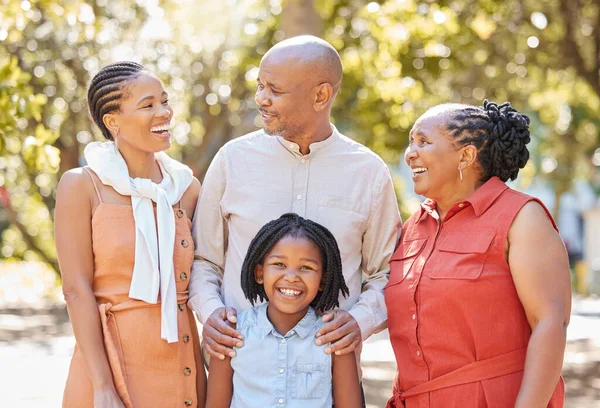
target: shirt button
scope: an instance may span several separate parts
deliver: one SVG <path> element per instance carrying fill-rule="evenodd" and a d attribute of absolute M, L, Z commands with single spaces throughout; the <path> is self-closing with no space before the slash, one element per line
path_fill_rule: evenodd
<path fill-rule="evenodd" d="M 285 341 L 285 338 L 282 338 L 281 341 L 281 343 L 285 343 L 286 339 Z"/>
<path fill-rule="evenodd" d="M 186 399 L 184 402 L 185 406 L 192 406 L 193 402 L 194 401 L 190 398 Z"/>
<path fill-rule="evenodd" d="M 187 248 L 189 245 L 187 241 L 187 239 L 186 241 L 185 239 L 181 241 L 181 245 L 185 248 Z"/>
<path fill-rule="evenodd" d="M 187 273 L 183 272 L 181 272 L 180 277 L 181 280 L 187 280 Z"/>
<path fill-rule="evenodd" d="M 189 335 L 184 335 L 183 338 L 184 343 L 188 343 L 190 339 Z"/>
<path fill-rule="evenodd" d="M 460 203 L 458 206 L 459 208 L 463 208 L 464 207 L 464 203 Z"/>
<path fill-rule="evenodd" d="M 302 196 L 301 195 L 297 195 L 297 197 L 295 197 L 299 200 L 303 199 L 302 198 Z"/>
<path fill-rule="evenodd" d="M 186 367 L 183 371 L 184 375 L 187 376 L 191 375 L 191 371 L 192 372 L 190 368 Z"/>
<path fill-rule="evenodd" d="M 180 311 L 184 311 L 185 307 L 185 305 L 183 304 L 178 304 L 178 307 Z"/>
<path fill-rule="evenodd" d="M 279 398 L 278 401 L 278 403 L 283 404 L 284 400 L 283 398 Z"/>
<path fill-rule="evenodd" d="M 177 216 L 178 218 L 182 218 L 184 214 L 183 210 L 179 209 L 177 211 Z"/>
<path fill-rule="evenodd" d="M 416 314 L 413 314 L 412 317 L 413 320 L 417 319 L 416 318 Z"/>
<path fill-rule="evenodd" d="M 416 354 L 417 356 L 421 356 L 421 352 L 417 350 Z"/>
<path fill-rule="evenodd" d="M 301 163 L 303 164 L 307 162 L 306 161 L 305 159 L 301 159 Z"/>
<path fill-rule="evenodd" d="M 282 373 L 284 373 L 285 369 L 284 368 L 280 368 L 279 372 Z"/>

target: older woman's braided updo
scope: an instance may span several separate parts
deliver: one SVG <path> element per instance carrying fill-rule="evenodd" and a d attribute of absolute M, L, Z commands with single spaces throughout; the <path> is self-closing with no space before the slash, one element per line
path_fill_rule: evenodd
<path fill-rule="evenodd" d="M 103 122 L 103 115 L 120 110 L 120 102 L 126 95 L 126 87 L 129 82 L 144 72 L 149 72 L 145 67 L 137 63 L 128 61 L 124 61 L 111 64 L 104 67 L 93 77 L 88 88 L 87 99 L 90 113 L 94 121 L 99 128 L 106 139 L 114 140 L 110 132 Z"/>
<path fill-rule="evenodd" d="M 482 169 L 482 181 L 484 182 L 495 176 L 499 177 L 503 181 L 513 180 L 517 177 L 519 170 L 525 166 L 529 158 L 529 152 L 526 146 L 530 141 L 529 125 L 530 121 L 528 116 L 520 113 L 507 102 L 500 105 L 485 100 L 482 107 L 463 105 L 451 110 L 446 126 L 459 146 L 474 145 L 478 150 L 478 161 Z"/>

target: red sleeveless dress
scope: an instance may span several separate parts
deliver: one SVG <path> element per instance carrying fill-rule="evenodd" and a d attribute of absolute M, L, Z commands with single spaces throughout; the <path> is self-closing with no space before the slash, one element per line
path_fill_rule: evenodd
<path fill-rule="evenodd" d="M 385 291 L 390 337 L 398 367 L 398 374 L 394 386 L 394 395 L 386 407 L 427 408 L 431 407 L 484 408 L 500 408 L 513 407 L 522 381 L 525 356 L 531 332 L 523 307 L 518 297 L 505 256 L 505 245 L 510 226 L 522 207 L 534 198 L 508 188 L 499 178 L 493 177 L 466 200 L 453 205 L 442 224 L 438 221 L 435 202 L 428 200 L 422 204 L 422 208 L 405 223 L 401 241 L 391 260 L 391 276 Z M 560 378 L 548 407 L 553 408 L 562 407 L 564 403 L 564 383 Z M 548 212 L 549 220 L 556 226 Z"/>

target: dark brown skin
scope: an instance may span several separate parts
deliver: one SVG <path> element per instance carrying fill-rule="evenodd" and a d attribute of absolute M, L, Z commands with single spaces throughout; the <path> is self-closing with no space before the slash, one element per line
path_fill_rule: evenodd
<path fill-rule="evenodd" d="M 310 36 L 304 36 L 283 41 L 267 52 L 261 62 L 257 83 L 256 102 L 262 114 L 265 131 L 270 134 L 277 134 L 299 145 L 301 154 L 309 154 L 310 144 L 325 140 L 333 133 L 330 124 L 330 114 L 332 103 L 340 87 L 342 70 L 337 53 L 321 40 Z M 232 308 L 218 308 L 207 320 L 203 328 L 203 335 L 206 352 L 218 360 L 236 356 L 233 347 L 243 347 L 242 335 L 227 325 L 226 320 L 236 323 L 236 311 Z M 325 352 L 339 354 L 352 353 L 362 341 L 360 329 L 355 319 L 347 311 L 338 310 L 324 314 L 323 318 L 327 323 L 318 334 L 317 344 L 332 343 Z"/>
<path fill-rule="evenodd" d="M 543 208 L 536 202 L 529 202 L 520 211 L 510 228 L 506 245 L 506 257 L 519 298 L 526 313 L 532 332 L 528 347 L 523 381 L 515 404 L 515 408 L 546 407 L 560 376 L 566 340 L 566 329 L 569 322 L 571 306 L 571 289 L 568 259 L 564 245 L 558 233 L 552 226 Z M 414 178 L 416 192 L 436 201 L 441 220 L 453 205 L 466 199 L 483 184 L 480 179 L 481 172 L 477 160 L 477 149 L 471 145 L 456 148 L 444 125 L 449 112 L 432 109 L 417 121 L 410 134 L 411 143 L 405 152 L 405 160 L 410 167 L 425 167 L 428 171 Z M 458 167 L 462 168 L 463 182 L 459 176 Z"/>

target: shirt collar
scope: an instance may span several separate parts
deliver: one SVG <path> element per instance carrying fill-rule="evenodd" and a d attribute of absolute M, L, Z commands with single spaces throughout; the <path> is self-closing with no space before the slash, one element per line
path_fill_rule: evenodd
<path fill-rule="evenodd" d="M 477 217 L 483 214 L 508 187 L 504 182 L 497 177 L 494 176 L 487 181 L 470 196 L 467 200 L 472 206 Z"/>
<path fill-rule="evenodd" d="M 311 143 L 309 147 L 310 151 L 309 155 L 311 155 L 315 152 L 329 146 L 341 137 L 336 127 L 332 124 L 330 124 L 332 130 L 332 134 L 324 140 L 319 142 Z M 277 135 L 275 137 L 278 141 L 285 149 L 289 151 L 295 155 L 302 155 L 300 151 L 299 146 L 297 143 L 287 140 L 281 136 Z"/>
<path fill-rule="evenodd" d="M 272 334 L 277 337 L 290 337 L 295 333 L 302 339 L 304 339 L 311 334 L 316 324 L 318 323 L 319 319 L 315 311 L 312 307 L 309 307 L 305 316 L 299 321 L 295 327 L 288 332 L 285 336 L 281 336 L 275 329 L 271 322 L 268 320 L 267 311 L 268 302 L 258 307 L 257 319 L 257 323 L 261 337 L 264 339 L 268 334 Z"/>
<path fill-rule="evenodd" d="M 493 203 L 508 187 L 505 183 L 495 176 L 487 181 L 465 200 L 462 202 L 468 202 L 473 208 L 475 215 L 479 216 L 485 212 Z M 438 204 L 432 199 L 426 199 L 420 206 L 420 213 L 416 223 L 419 223 L 428 214 L 437 220 L 439 217 L 436 209 Z"/>

